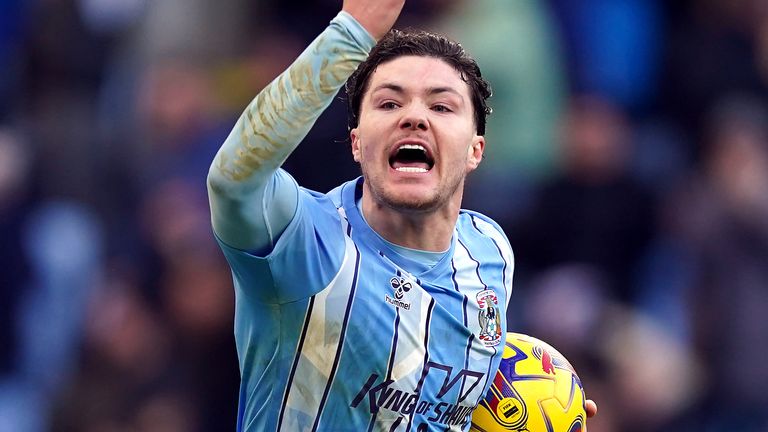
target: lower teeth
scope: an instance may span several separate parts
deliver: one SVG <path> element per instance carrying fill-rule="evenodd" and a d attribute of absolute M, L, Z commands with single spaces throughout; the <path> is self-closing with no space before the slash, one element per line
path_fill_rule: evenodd
<path fill-rule="evenodd" d="M 400 172 L 421 173 L 425 173 L 428 171 L 427 170 L 423 168 L 413 167 L 399 167 L 395 169 Z"/>

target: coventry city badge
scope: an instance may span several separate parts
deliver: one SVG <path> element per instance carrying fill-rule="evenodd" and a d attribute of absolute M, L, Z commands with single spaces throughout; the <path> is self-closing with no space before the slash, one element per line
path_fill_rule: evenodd
<path fill-rule="evenodd" d="M 490 347 L 499 345 L 501 341 L 501 321 L 500 312 L 498 306 L 498 298 L 493 290 L 483 290 L 477 294 L 477 301 L 479 308 L 478 318 L 481 330 L 478 337 L 485 346 Z"/>

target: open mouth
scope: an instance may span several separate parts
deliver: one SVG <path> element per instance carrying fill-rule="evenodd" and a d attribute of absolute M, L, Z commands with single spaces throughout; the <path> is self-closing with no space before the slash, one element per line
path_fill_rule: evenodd
<path fill-rule="evenodd" d="M 425 147 L 418 144 L 402 144 L 390 155 L 389 162 L 390 166 L 395 170 L 400 172 L 417 173 L 425 173 L 432 169 L 434 165 L 434 160 Z"/>

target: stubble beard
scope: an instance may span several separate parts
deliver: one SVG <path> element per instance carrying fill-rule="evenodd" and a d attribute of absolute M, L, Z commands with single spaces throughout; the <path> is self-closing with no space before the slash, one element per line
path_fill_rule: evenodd
<path fill-rule="evenodd" d="M 421 197 L 404 197 L 387 188 L 382 185 L 383 182 L 377 177 L 369 174 L 365 168 L 361 168 L 365 183 L 372 195 L 373 200 L 378 204 L 403 213 L 427 213 L 432 212 L 448 204 L 452 198 L 462 186 L 465 175 L 464 173 L 457 173 L 449 177 L 444 181 L 440 182 L 437 187 Z"/>

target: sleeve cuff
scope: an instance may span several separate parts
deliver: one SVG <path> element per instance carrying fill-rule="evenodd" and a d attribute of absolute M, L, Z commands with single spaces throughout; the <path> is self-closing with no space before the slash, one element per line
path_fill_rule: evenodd
<path fill-rule="evenodd" d="M 355 41 L 359 46 L 368 52 L 375 46 L 376 41 L 360 23 L 350 14 L 344 11 L 340 11 L 337 15 L 331 22 L 331 24 L 336 24 L 341 26 Z"/>

